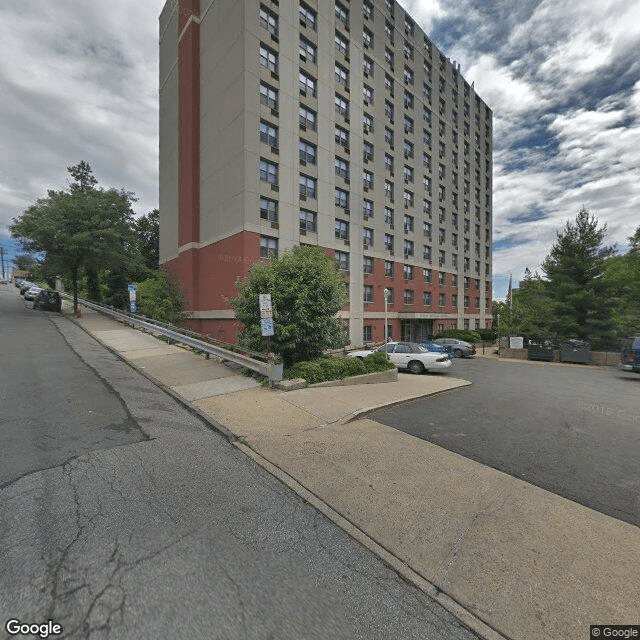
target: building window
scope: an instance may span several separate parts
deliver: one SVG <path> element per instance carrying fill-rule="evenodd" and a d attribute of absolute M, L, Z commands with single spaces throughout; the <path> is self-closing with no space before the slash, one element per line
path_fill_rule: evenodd
<path fill-rule="evenodd" d="M 363 3 L 363 14 L 365 19 L 373 20 L 374 13 L 373 4 L 368 0 L 364 0 Z"/>
<path fill-rule="evenodd" d="M 303 3 L 301 1 L 299 10 L 300 22 L 301 26 L 309 28 L 315 31 L 317 22 L 317 15 L 315 11 Z"/>
<path fill-rule="evenodd" d="M 373 160 L 374 156 L 374 148 L 372 143 L 363 140 L 363 158 L 364 162 L 368 162 Z"/>
<path fill-rule="evenodd" d="M 338 269 L 344 271 L 349 271 L 349 252 L 335 251 L 335 257 L 337 264 Z"/>
<path fill-rule="evenodd" d="M 349 194 L 345 191 L 336 187 L 335 190 L 335 205 L 344 209 L 348 209 L 349 203 Z"/>
<path fill-rule="evenodd" d="M 342 146 L 346 150 L 349 146 L 349 134 L 348 130 L 342 128 L 337 125 L 335 127 L 335 140 L 336 144 Z"/>
<path fill-rule="evenodd" d="M 390 201 L 393 202 L 394 198 L 394 187 L 393 183 L 387 180 L 385 180 L 385 194 Z"/>
<path fill-rule="evenodd" d="M 469 308 L 469 296 L 464 296 L 464 307 L 465 309 Z"/>
<path fill-rule="evenodd" d="M 404 69 L 404 80 L 405 84 L 412 85 L 413 85 L 414 79 L 414 72 L 410 68 L 405 66 Z"/>
<path fill-rule="evenodd" d="M 413 119 L 408 116 L 404 115 L 404 129 L 405 133 L 410 134 L 408 133 L 413 133 L 414 129 L 414 123 Z"/>
<path fill-rule="evenodd" d="M 261 43 L 260 46 L 260 64 L 265 68 L 272 72 L 272 73 L 277 74 L 278 68 L 278 54 L 274 51 L 265 45 Z"/>
<path fill-rule="evenodd" d="M 392 69 L 393 69 L 394 63 L 394 55 L 392 51 L 389 48 L 385 47 L 385 60 Z"/>
<path fill-rule="evenodd" d="M 374 266 L 373 258 L 369 256 L 364 256 L 363 259 L 363 272 L 365 275 L 369 275 L 373 274 L 373 270 Z"/>
<path fill-rule="evenodd" d="M 259 13 L 260 23 L 261 26 L 266 29 L 272 34 L 277 37 L 278 33 L 278 16 L 261 4 Z"/>
<path fill-rule="evenodd" d="M 346 161 L 338 157 L 335 157 L 335 175 L 342 177 L 345 181 L 349 181 L 349 165 L 348 161 Z"/>
<path fill-rule="evenodd" d="M 334 67 L 335 71 L 335 77 L 336 83 L 340 84 L 344 86 L 344 88 L 348 90 L 349 86 L 349 73 L 347 69 L 336 63 Z"/>
<path fill-rule="evenodd" d="M 458 305 L 458 295 L 453 293 L 451 301 L 452 306 L 457 307 Z"/>
<path fill-rule="evenodd" d="M 373 77 L 374 71 L 373 61 L 366 56 L 364 56 L 363 61 L 363 73 L 365 77 Z"/>
<path fill-rule="evenodd" d="M 385 260 L 384 263 L 384 275 L 388 277 L 393 277 L 394 273 L 394 265 L 393 261 L 389 261 Z"/>
<path fill-rule="evenodd" d="M 394 301 L 394 289 L 392 288 L 387 288 L 387 301 L 388 305 L 393 305 Z M 391 332 L 389 329 L 389 337 L 391 337 Z"/>
<path fill-rule="evenodd" d="M 409 91 L 405 90 L 404 93 L 404 107 L 410 109 L 408 108 L 413 109 L 414 107 L 414 96 Z"/>
<path fill-rule="evenodd" d="M 335 15 L 337 20 L 343 24 L 347 31 L 349 30 L 349 13 L 348 9 L 338 2 L 335 2 Z"/>
<path fill-rule="evenodd" d="M 393 252 L 394 248 L 394 236 L 390 234 L 385 234 L 384 238 L 384 242 L 385 248 L 386 249 L 392 252 Z"/>
<path fill-rule="evenodd" d="M 278 219 L 278 202 L 264 197 L 260 197 L 260 218 L 273 222 L 276 222 Z"/>
<path fill-rule="evenodd" d="M 393 158 L 394 157 L 389 154 L 385 153 L 384 158 L 385 167 L 393 176 L 393 169 L 394 165 Z"/>
<path fill-rule="evenodd" d="M 335 34 L 335 42 L 336 50 L 341 53 L 347 58 L 349 54 L 349 42 L 343 35 L 336 31 Z"/>
<path fill-rule="evenodd" d="M 394 81 L 392 77 L 385 73 L 385 80 L 384 78 L 385 86 L 386 90 L 389 92 L 391 97 L 393 97 L 394 93 Z"/>
<path fill-rule="evenodd" d="M 446 229 L 440 227 L 439 232 L 439 244 L 442 245 L 446 243 Z"/>
<path fill-rule="evenodd" d="M 269 108 L 273 110 L 277 110 L 278 106 L 278 90 L 265 83 L 261 82 L 260 85 L 260 102 Z"/>
<path fill-rule="evenodd" d="M 299 120 L 300 128 L 304 130 L 316 130 L 316 125 L 317 117 L 316 112 L 301 105 L 299 108 Z"/>
<path fill-rule="evenodd" d="M 431 306 L 432 304 L 432 293 L 430 292 L 425 292 L 427 291 L 423 292 L 423 302 L 424 306 Z"/>
<path fill-rule="evenodd" d="M 372 32 L 368 29 L 365 27 L 363 30 L 363 44 L 365 48 L 373 48 L 374 44 L 374 36 Z"/>
<path fill-rule="evenodd" d="M 367 85 L 363 85 L 363 100 L 365 105 L 369 105 L 373 104 L 373 97 L 374 91 L 371 87 Z"/>
<path fill-rule="evenodd" d="M 316 79 L 301 71 L 299 74 L 299 84 L 300 94 L 309 97 L 316 97 Z"/>
<path fill-rule="evenodd" d="M 394 139 L 393 130 L 385 126 L 385 130 L 384 135 L 385 141 L 389 146 L 392 150 L 394 147 Z"/>
<path fill-rule="evenodd" d="M 335 238 L 343 240 L 349 240 L 349 223 L 340 219 L 336 218 L 335 221 Z"/>
<path fill-rule="evenodd" d="M 363 187 L 366 191 L 373 188 L 373 174 L 372 172 L 367 170 L 363 170 Z"/>
<path fill-rule="evenodd" d="M 260 258 L 268 258 L 271 256 L 277 256 L 278 252 L 278 239 L 276 238 L 260 235 Z"/>
<path fill-rule="evenodd" d="M 438 274 L 439 286 L 446 286 L 446 273 L 441 271 Z"/>
<path fill-rule="evenodd" d="M 423 278 L 425 283 L 431 283 L 432 281 L 432 273 L 431 269 L 427 268 L 423 269 Z"/>
<path fill-rule="evenodd" d="M 405 158 L 409 159 L 414 157 L 414 144 L 407 140 L 404 140 L 403 146 L 404 148 L 404 154 Z"/>
<path fill-rule="evenodd" d="M 385 224 L 388 224 L 392 229 L 394 225 L 394 213 L 393 209 L 389 207 L 385 207 Z"/>
<path fill-rule="evenodd" d="M 373 132 L 373 120 L 372 116 L 365 112 L 363 114 L 363 131 L 366 135 Z"/>
<path fill-rule="evenodd" d="M 432 249 L 430 245 L 423 245 L 423 259 L 428 262 L 430 262 L 432 258 Z"/>
<path fill-rule="evenodd" d="M 404 177 L 404 181 L 406 184 L 411 183 L 413 182 L 414 176 L 414 170 L 412 167 L 405 165 L 404 168 L 403 173 Z"/>
<path fill-rule="evenodd" d="M 303 36 L 300 36 L 299 51 L 300 59 L 306 62 L 315 64 L 317 55 L 316 51 L 316 47 L 313 43 L 308 40 Z"/>
<path fill-rule="evenodd" d="M 372 325 L 364 325 L 363 328 L 363 342 L 367 343 L 368 342 L 372 342 L 373 340 L 373 329 Z"/>
<path fill-rule="evenodd" d="M 392 122 L 393 122 L 394 116 L 394 108 L 393 104 L 389 100 L 385 100 L 385 116 Z"/>
<path fill-rule="evenodd" d="M 404 229 L 405 233 L 413 232 L 414 230 L 414 217 L 409 215 L 404 214 Z"/>
<path fill-rule="evenodd" d="M 314 165 L 316 164 L 316 146 L 310 143 L 300 139 L 299 146 L 299 155 L 300 163 L 303 165 L 309 164 Z"/>
<path fill-rule="evenodd" d="M 348 101 L 344 99 L 337 94 L 335 96 L 335 104 L 336 112 L 343 116 L 346 120 L 349 115 L 349 110 Z"/>
<path fill-rule="evenodd" d="M 414 291 L 412 290 L 404 290 L 404 304 L 406 305 L 410 305 L 414 304 Z"/>
<path fill-rule="evenodd" d="M 413 280 L 414 276 L 414 267 L 411 265 L 405 264 L 403 269 L 404 273 L 404 279 L 407 280 Z"/>
<path fill-rule="evenodd" d="M 373 302 L 373 286 L 371 285 L 364 285 L 363 288 L 363 300 L 366 304 L 367 303 Z"/>
<path fill-rule="evenodd" d="M 404 240 L 403 246 L 404 252 L 405 257 L 413 256 L 414 254 L 414 242 L 410 240 Z"/>
<path fill-rule="evenodd" d="M 264 159 L 260 159 L 260 180 L 271 183 L 273 185 L 278 185 L 278 165 L 274 163 L 268 161 Z"/>
<path fill-rule="evenodd" d="M 444 293 L 440 293 L 439 296 L 439 306 L 441 307 L 445 307 L 446 302 L 446 298 Z"/>
<path fill-rule="evenodd" d="M 317 215 L 315 212 L 304 210 L 300 210 L 299 218 L 300 222 L 300 231 L 304 233 L 309 232 L 317 232 Z"/>
<path fill-rule="evenodd" d="M 261 120 L 260 123 L 260 141 L 270 146 L 276 150 L 278 146 L 278 131 L 277 127 L 265 121 Z"/>
<path fill-rule="evenodd" d="M 317 183 L 315 178 L 301 174 L 299 178 L 299 194 L 301 200 L 312 199 L 317 199 Z"/>
<path fill-rule="evenodd" d="M 445 266 L 446 260 L 446 253 L 444 250 L 440 250 L 439 253 L 439 266 L 441 267 Z"/>

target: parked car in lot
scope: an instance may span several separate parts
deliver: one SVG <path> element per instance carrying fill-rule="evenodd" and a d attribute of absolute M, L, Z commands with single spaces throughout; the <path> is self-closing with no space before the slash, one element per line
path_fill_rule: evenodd
<path fill-rule="evenodd" d="M 451 357 L 454 357 L 453 352 L 453 348 L 450 346 L 437 344 L 432 340 L 426 340 L 418 342 L 423 346 L 429 351 L 435 352 L 446 353 Z"/>
<path fill-rule="evenodd" d="M 20 285 L 20 295 L 24 295 L 29 288 L 33 286 L 36 286 L 35 283 L 25 280 L 23 280 Z"/>
<path fill-rule="evenodd" d="M 412 373 L 419 374 L 431 369 L 444 370 L 450 368 L 452 364 L 451 360 L 447 354 L 439 352 L 435 352 L 429 351 L 421 345 L 416 343 L 400 342 L 390 342 L 384 345 L 375 350 L 384 353 L 386 350 L 392 363 L 396 365 L 399 369 L 407 369 Z M 349 353 L 348 356 L 363 359 L 370 354 L 374 352 L 373 350 L 363 350 Z"/>
<path fill-rule="evenodd" d="M 620 369 L 633 372 L 640 373 L 640 334 L 627 337 L 622 340 L 621 353 Z"/>
<path fill-rule="evenodd" d="M 61 298 L 59 293 L 56 290 L 42 289 L 38 294 L 34 300 L 33 307 L 37 309 L 61 312 Z"/>
<path fill-rule="evenodd" d="M 25 291 L 24 295 L 24 299 L 27 300 L 33 301 L 38 294 L 38 293 L 43 290 L 39 287 L 35 285 L 34 285 Z"/>
<path fill-rule="evenodd" d="M 446 347 L 450 347 L 454 357 L 462 358 L 467 357 L 474 357 L 476 353 L 475 345 L 469 343 L 458 339 L 450 338 L 436 338 L 435 343 Z"/>

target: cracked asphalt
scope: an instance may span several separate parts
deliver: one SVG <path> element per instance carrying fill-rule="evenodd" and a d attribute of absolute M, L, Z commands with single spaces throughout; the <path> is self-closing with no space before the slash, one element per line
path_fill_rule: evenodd
<path fill-rule="evenodd" d="M 63 626 L 61 638 L 116 639 L 124 638 L 315 639 L 464 639 L 476 637 L 443 608 L 402 579 L 366 549 L 172 399 L 62 316 L 32 310 L 10 286 L 0 286 L 0 435 L 4 443 L 0 453 L 0 638 L 9 637 L 4 625 L 11 617 L 30 624 L 51 620 Z"/>

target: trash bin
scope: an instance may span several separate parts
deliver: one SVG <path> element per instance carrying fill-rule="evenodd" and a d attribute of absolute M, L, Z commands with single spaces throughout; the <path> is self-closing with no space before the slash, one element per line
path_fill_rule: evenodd
<path fill-rule="evenodd" d="M 553 346 L 542 345 L 534 344 L 527 345 L 528 359 L 532 360 L 553 361 L 554 357 L 554 350 Z"/>
<path fill-rule="evenodd" d="M 587 342 L 578 340 L 567 340 L 561 346 L 561 361 L 571 363 L 589 363 L 590 359 L 590 347 Z"/>

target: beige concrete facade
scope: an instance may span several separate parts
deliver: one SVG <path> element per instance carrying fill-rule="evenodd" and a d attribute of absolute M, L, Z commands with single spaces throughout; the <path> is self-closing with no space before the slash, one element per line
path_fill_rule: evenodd
<path fill-rule="evenodd" d="M 161 213 L 161 262 L 175 266 L 183 253 L 223 244 L 241 235 L 283 253 L 299 244 L 315 244 L 340 259 L 349 285 L 349 305 L 340 314 L 349 325 L 352 344 L 383 337 L 383 288 L 394 289 L 394 302 L 388 306 L 394 337 L 419 338 L 427 333 L 449 328 L 480 328 L 491 326 L 492 112 L 460 74 L 458 66 L 438 50 L 396 1 L 219 0 L 215 2 L 167 2 L 160 19 L 160 213 Z M 199 32 L 199 237 L 180 242 L 180 220 L 189 214 L 179 209 L 180 125 L 178 104 L 184 91 L 179 76 L 179 40 L 196 24 Z M 229 305 L 192 304 L 193 317 L 229 320 Z M 250 255 L 230 257 L 244 265 L 261 257 L 260 246 Z M 198 273 L 220 267 L 213 257 L 200 265 Z M 191 23 L 180 28 L 180 11 L 193 11 Z M 261 164 L 277 173 L 261 177 Z M 393 263 L 393 278 L 384 272 Z M 194 281 L 194 290 L 208 285 Z"/>

